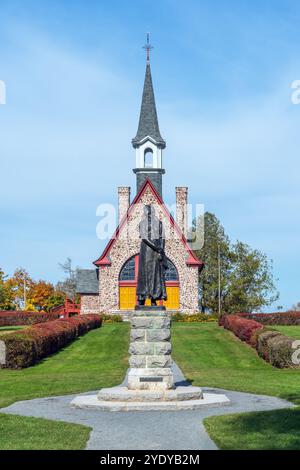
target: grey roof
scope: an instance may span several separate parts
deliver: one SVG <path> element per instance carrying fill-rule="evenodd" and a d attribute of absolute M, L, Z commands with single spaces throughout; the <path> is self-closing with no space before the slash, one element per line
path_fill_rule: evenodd
<path fill-rule="evenodd" d="M 164 140 L 161 136 L 159 128 L 154 95 L 151 73 L 150 64 L 147 62 L 143 93 L 142 100 L 139 123 L 138 129 L 136 137 L 132 141 L 133 147 L 138 147 L 143 139 L 148 136 L 152 138 L 161 148 L 165 148 L 166 144 Z"/>
<path fill-rule="evenodd" d="M 76 292 L 80 294 L 99 294 L 98 269 L 78 269 L 76 275 Z"/>

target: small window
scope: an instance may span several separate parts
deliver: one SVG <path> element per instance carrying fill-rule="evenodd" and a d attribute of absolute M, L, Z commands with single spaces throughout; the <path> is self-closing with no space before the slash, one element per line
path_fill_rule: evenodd
<path fill-rule="evenodd" d="M 174 264 L 168 259 L 167 261 L 168 265 L 168 266 L 165 272 L 165 280 L 168 281 L 178 281 L 179 279 L 177 270 Z"/>
<path fill-rule="evenodd" d="M 120 275 L 120 280 L 123 281 L 134 281 L 135 279 L 135 257 L 133 257 L 127 261 L 121 270 Z"/>
<path fill-rule="evenodd" d="M 144 153 L 144 167 L 147 168 L 153 168 L 153 151 L 149 148 L 147 148 Z"/>

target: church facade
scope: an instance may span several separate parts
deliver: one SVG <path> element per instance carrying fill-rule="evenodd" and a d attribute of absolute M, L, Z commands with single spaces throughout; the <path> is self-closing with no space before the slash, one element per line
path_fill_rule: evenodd
<path fill-rule="evenodd" d="M 162 221 L 166 235 L 165 250 L 168 265 L 165 273 L 167 296 L 167 300 L 160 302 L 170 311 L 176 311 L 184 313 L 196 313 L 199 309 L 199 296 L 198 292 L 199 272 L 204 264 L 198 259 L 189 246 L 187 239 L 187 207 L 188 187 L 176 187 L 176 214 L 175 221 L 164 203 L 162 195 L 162 182 L 165 171 L 162 164 L 162 154 L 167 144 L 160 134 L 156 109 L 149 57 L 147 56 L 146 70 L 138 130 L 136 136 L 131 140 L 136 156 L 136 165 L 133 171 L 136 176 L 136 196 L 131 201 L 131 187 L 118 187 L 118 227 L 102 254 L 94 261 L 95 269 L 79 270 L 77 276 L 77 291 L 81 299 L 81 314 L 94 313 L 125 314 L 133 310 L 137 302 L 136 292 L 138 273 L 138 259 L 140 246 L 139 227 L 145 205 L 151 205 L 154 209 L 156 216 Z"/>

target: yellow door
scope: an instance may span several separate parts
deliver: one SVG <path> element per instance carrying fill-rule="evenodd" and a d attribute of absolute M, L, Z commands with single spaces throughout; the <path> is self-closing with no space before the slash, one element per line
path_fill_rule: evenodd
<path fill-rule="evenodd" d="M 136 288 L 131 286 L 127 287 L 124 286 L 119 288 L 120 304 L 120 309 L 123 310 L 132 310 L 135 308 L 136 304 Z"/>
<path fill-rule="evenodd" d="M 120 304 L 120 310 L 133 310 L 136 305 L 136 288 L 133 286 L 122 286 L 119 288 Z M 168 310 L 179 310 L 179 287 L 175 286 L 166 287 L 167 293 L 167 301 L 164 301 L 163 304 Z M 150 299 L 146 299 L 145 305 L 151 305 Z"/>
<path fill-rule="evenodd" d="M 177 286 L 172 286 L 168 287 L 169 286 L 166 287 L 167 293 L 167 301 L 164 301 L 163 304 L 168 310 L 178 310 L 179 308 L 179 287 Z"/>

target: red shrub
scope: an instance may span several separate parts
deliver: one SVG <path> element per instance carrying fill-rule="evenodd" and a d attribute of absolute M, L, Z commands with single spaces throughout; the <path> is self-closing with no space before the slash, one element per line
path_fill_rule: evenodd
<path fill-rule="evenodd" d="M 243 341 L 244 341 L 251 345 L 251 339 L 256 330 L 261 329 L 262 325 L 257 322 L 253 320 L 249 320 L 241 317 L 237 315 L 225 315 L 220 318 L 219 324 L 225 328 L 231 331 L 238 337 Z"/>
<path fill-rule="evenodd" d="M 30 325 L 52 321 L 59 318 L 59 314 L 49 313 L 41 313 L 21 311 L 0 311 L 0 326 L 13 326 Z"/>
<path fill-rule="evenodd" d="M 27 367 L 34 364 L 39 360 L 56 352 L 79 336 L 83 335 L 92 329 L 99 328 L 103 322 L 99 315 L 85 315 L 66 319 L 60 319 L 34 325 L 21 331 L 0 336 L 0 341 L 5 342 L 5 362 L 4 366 L 10 368 L 20 368 Z"/>
<path fill-rule="evenodd" d="M 287 337 L 279 332 L 266 328 L 260 323 L 252 319 L 248 319 L 248 314 L 242 314 L 234 315 L 223 315 L 219 320 L 219 325 L 233 332 L 237 337 L 251 345 L 255 349 L 256 349 L 260 357 L 261 357 L 275 367 L 280 368 L 289 367 L 287 368 L 292 368 L 296 367 L 292 360 L 292 356 L 294 351 L 293 346 L 295 339 Z M 269 316 L 268 314 L 256 314 L 251 316 L 251 318 L 255 318 L 259 315 L 259 318 Z"/>

